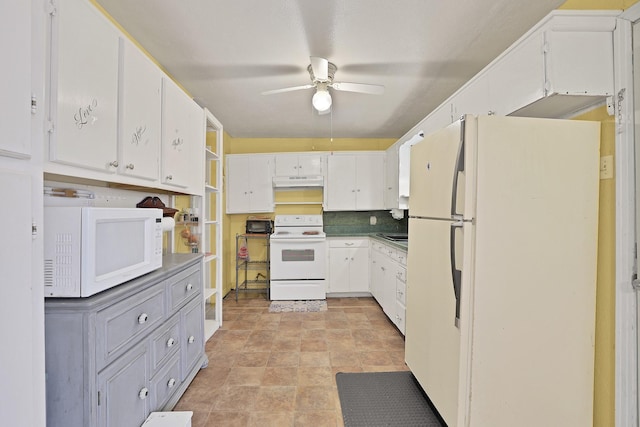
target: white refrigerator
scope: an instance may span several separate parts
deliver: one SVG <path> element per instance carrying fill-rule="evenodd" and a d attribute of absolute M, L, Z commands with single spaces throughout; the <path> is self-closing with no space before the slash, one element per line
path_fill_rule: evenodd
<path fill-rule="evenodd" d="M 427 137 L 411 148 L 405 361 L 449 427 L 592 426 L 598 211 L 600 125 L 595 122 L 490 116 L 468 116 Z"/>

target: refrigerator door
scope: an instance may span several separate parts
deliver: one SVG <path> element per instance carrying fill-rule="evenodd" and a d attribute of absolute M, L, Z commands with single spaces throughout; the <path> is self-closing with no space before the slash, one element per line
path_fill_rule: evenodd
<path fill-rule="evenodd" d="M 468 115 L 464 120 L 457 121 L 447 127 L 428 136 L 411 148 L 410 186 L 409 215 L 415 217 L 447 219 L 460 216 L 470 220 L 473 216 L 472 212 L 465 206 L 467 195 L 466 186 L 472 187 L 466 182 L 473 176 L 474 153 L 475 145 L 472 138 L 475 136 L 476 118 Z"/>
<path fill-rule="evenodd" d="M 449 426 L 457 426 L 459 365 L 460 361 L 460 330 L 456 325 L 456 311 L 457 301 L 454 291 L 454 269 L 462 270 L 464 244 L 462 239 L 468 228 L 473 226 L 469 223 L 464 223 L 464 227 L 453 226 L 453 221 L 409 218 L 409 237 L 407 277 L 405 355 L 406 363 L 443 418 Z"/>

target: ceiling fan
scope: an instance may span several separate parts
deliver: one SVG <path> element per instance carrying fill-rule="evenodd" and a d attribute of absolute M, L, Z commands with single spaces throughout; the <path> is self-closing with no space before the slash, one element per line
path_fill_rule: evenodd
<path fill-rule="evenodd" d="M 321 114 L 329 112 L 332 104 L 332 100 L 331 95 L 328 90 L 330 88 L 340 91 L 345 91 L 379 95 L 384 92 L 384 86 L 371 84 L 342 82 L 335 82 L 333 79 L 337 69 L 336 65 L 321 57 L 316 57 L 312 56 L 310 59 L 310 64 L 307 68 L 312 83 L 304 85 L 266 91 L 261 94 L 267 95 L 306 89 L 315 88 L 316 92 L 312 98 L 312 106 Z"/>

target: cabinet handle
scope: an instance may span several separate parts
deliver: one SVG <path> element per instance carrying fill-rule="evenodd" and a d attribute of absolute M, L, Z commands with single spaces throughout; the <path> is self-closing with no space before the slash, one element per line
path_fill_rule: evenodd
<path fill-rule="evenodd" d="M 191 291 L 193 289 L 193 285 L 190 283 L 186 285 L 186 291 Z"/>
<path fill-rule="evenodd" d="M 116 167 L 118 167 L 119 164 L 118 161 L 113 161 L 109 163 L 109 166 Z"/>
<path fill-rule="evenodd" d="M 172 175 L 168 175 L 167 177 L 166 175 L 166 180 L 169 181 L 171 181 L 173 179 Z"/>
<path fill-rule="evenodd" d="M 188 343 L 191 344 L 195 342 L 195 338 L 193 335 L 188 338 Z"/>
<path fill-rule="evenodd" d="M 171 348 L 175 343 L 175 339 L 171 338 L 168 339 L 166 344 L 167 348 Z"/>
<path fill-rule="evenodd" d="M 148 318 L 148 314 L 144 313 L 143 313 L 138 316 L 138 322 L 139 324 L 143 324 L 147 322 Z"/>
<path fill-rule="evenodd" d="M 350 259 L 347 257 L 346 256 L 345 261 L 348 261 Z"/>
<path fill-rule="evenodd" d="M 134 170 L 134 166 L 131 162 L 130 164 L 128 164 L 124 167 L 127 169 Z"/>
<path fill-rule="evenodd" d="M 349 242 L 345 243 L 345 246 L 352 246 L 355 244 L 352 242 Z"/>
<path fill-rule="evenodd" d="M 173 378 L 172 378 L 168 381 L 167 386 L 169 388 L 173 388 L 175 386 L 176 380 Z"/>
<path fill-rule="evenodd" d="M 354 258 L 352 256 L 351 261 L 354 261 Z"/>
<path fill-rule="evenodd" d="M 357 189 L 357 192 L 360 192 L 360 189 Z"/>
<path fill-rule="evenodd" d="M 148 397 L 149 393 L 149 389 L 145 387 L 141 389 L 139 393 L 139 397 L 141 400 L 145 400 Z"/>
<path fill-rule="evenodd" d="M 386 271 L 386 268 L 385 267 L 381 267 L 382 272 L 383 271 Z"/>

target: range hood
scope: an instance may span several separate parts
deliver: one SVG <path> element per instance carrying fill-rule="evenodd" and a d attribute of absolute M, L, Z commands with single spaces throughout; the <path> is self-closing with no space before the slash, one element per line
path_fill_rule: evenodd
<path fill-rule="evenodd" d="M 311 175 L 307 176 L 277 176 L 273 177 L 273 188 L 290 188 L 313 187 L 323 187 L 324 183 L 324 177 L 321 175 Z"/>

